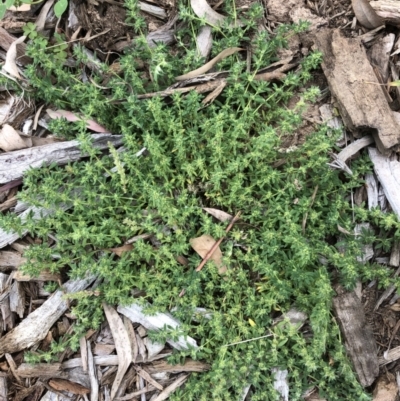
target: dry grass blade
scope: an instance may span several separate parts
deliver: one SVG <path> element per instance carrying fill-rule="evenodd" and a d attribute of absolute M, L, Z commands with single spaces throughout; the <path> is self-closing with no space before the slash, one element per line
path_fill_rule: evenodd
<path fill-rule="evenodd" d="M 228 48 L 219 53 L 219 54 L 207 63 L 205 64 L 201 67 L 186 74 L 179 76 L 175 78 L 177 81 L 182 81 L 184 80 L 193 78 L 200 75 L 204 74 L 210 70 L 214 65 L 223 59 L 239 51 L 245 50 L 244 49 L 236 47 L 231 47 L 233 48 Z"/>
<path fill-rule="evenodd" d="M 3 65 L 2 69 L 11 75 L 12 76 L 21 79 L 16 63 L 17 49 L 17 45 L 21 43 L 23 43 L 26 38 L 26 36 L 21 36 L 21 37 L 14 41 L 11 45 L 7 52 L 5 64 Z"/>
<path fill-rule="evenodd" d="M 152 401 L 162 401 L 168 398 L 173 391 L 174 391 L 184 383 L 187 379 L 189 375 L 185 375 L 181 376 L 170 385 L 163 390 L 156 398 L 152 399 Z"/>
<path fill-rule="evenodd" d="M 384 24 L 383 20 L 378 16 L 367 0 L 352 0 L 352 5 L 354 13 L 356 17 L 360 24 L 369 29 L 373 29 L 378 27 Z"/>
<path fill-rule="evenodd" d="M 111 391 L 111 401 L 113 400 L 117 393 L 118 389 L 127 370 L 129 366 L 133 359 L 131 345 L 128 333 L 121 318 L 115 310 L 109 306 L 103 303 L 103 307 L 113 336 L 117 354 L 119 362 L 117 374 L 114 381 Z"/>
<path fill-rule="evenodd" d="M 191 0 L 191 6 L 195 14 L 200 18 L 204 18 L 208 24 L 215 26 L 219 26 L 225 21 L 226 17 L 218 13 L 212 9 L 209 5 L 206 0 Z"/>

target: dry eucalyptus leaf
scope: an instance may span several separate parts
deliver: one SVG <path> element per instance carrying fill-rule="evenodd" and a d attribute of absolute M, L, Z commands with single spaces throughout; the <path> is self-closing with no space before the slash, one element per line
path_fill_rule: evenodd
<path fill-rule="evenodd" d="M 367 0 L 352 0 L 352 5 L 354 13 L 356 17 L 360 24 L 366 28 L 370 29 L 374 29 L 384 24 L 383 20 L 376 13 Z"/>
<path fill-rule="evenodd" d="M 0 133 L 0 148 L 7 152 L 26 148 L 32 146 L 28 138 L 24 139 L 18 133 L 11 125 L 5 124 L 2 129 Z"/>
<path fill-rule="evenodd" d="M 236 47 L 231 47 L 233 48 L 228 48 L 219 53 L 219 54 L 207 63 L 197 69 L 190 72 L 186 74 L 179 76 L 175 78 L 177 81 L 182 81 L 184 80 L 193 78 L 200 75 L 204 74 L 210 70 L 214 65 L 223 59 L 239 51 L 245 50 L 244 49 Z"/>
<path fill-rule="evenodd" d="M 123 253 L 131 251 L 133 249 L 133 245 L 129 244 L 126 244 L 119 247 L 108 249 L 111 251 L 117 255 L 117 256 L 121 257 Z"/>
<path fill-rule="evenodd" d="M 42 8 L 38 17 L 37 18 L 35 23 L 37 31 L 40 32 L 44 30 L 46 19 L 48 13 L 54 2 L 54 0 L 47 0 L 47 1 Z"/>
<path fill-rule="evenodd" d="M 55 110 L 47 109 L 46 111 L 49 116 L 53 119 L 62 118 L 66 118 L 69 122 L 81 121 L 81 117 L 80 117 L 73 113 L 69 111 L 65 110 Z M 109 132 L 106 128 L 100 125 L 96 122 L 94 120 L 88 119 L 87 121 L 86 119 L 87 127 L 87 128 L 92 130 L 92 131 L 100 133 L 104 133 Z"/>
<path fill-rule="evenodd" d="M 113 400 L 117 392 L 125 374 L 129 366 L 133 359 L 132 350 L 129 336 L 122 320 L 117 312 L 111 307 L 105 304 L 102 304 L 113 336 L 119 363 L 118 369 L 111 391 L 111 401 Z"/>
<path fill-rule="evenodd" d="M 14 41 L 9 48 L 7 52 L 5 64 L 3 65 L 2 69 L 11 75 L 12 76 L 21 79 L 16 62 L 17 50 L 16 48 L 18 44 L 23 43 L 26 38 L 26 36 L 21 36 L 21 37 Z"/>
<path fill-rule="evenodd" d="M 213 10 L 209 5 L 206 0 L 191 0 L 191 6 L 195 14 L 200 18 L 204 18 L 209 24 L 214 26 L 218 26 L 222 24 L 226 18 L 222 15 Z"/>
<path fill-rule="evenodd" d="M 225 212 L 218 209 L 212 208 L 203 208 L 203 210 L 210 214 L 214 217 L 222 222 L 231 221 L 233 217 L 233 216 L 228 213 Z"/>
<path fill-rule="evenodd" d="M 190 243 L 193 249 L 204 259 L 209 251 L 214 245 L 216 241 L 209 235 L 206 234 L 199 237 L 191 239 Z M 212 255 L 211 254 L 210 260 L 214 261 L 214 262 L 218 268 L 218 272 L 221 274 L 225 273 L 227 269 L 223 264 L 222 259 L 223 255 L 219 247 L 217 247 Z"/>
<path fill-rule="evenodd" d="M 50 380 L 48 384 L 54 389 L 58 391 L 67 391 L 71 393 L 80 395 L 87 394 L 91 391 L 90 390 L 82 385 L 68 380 L 60 379 L 55 378 L 55 379 Z"/>

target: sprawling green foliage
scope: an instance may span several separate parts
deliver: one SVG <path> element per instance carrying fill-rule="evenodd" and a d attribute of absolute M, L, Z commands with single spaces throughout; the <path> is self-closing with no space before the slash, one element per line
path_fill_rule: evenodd
<path fill-rule="evenodd" d="M 78 138 L 88 159 L 62 167 L 50 166 L 28 171 L 20 198 L 29 204 L 56 209 L 52 215 L 39 221 L 29 219 L 23 224 L 11 214 L 2 217 L 0 226 L 15 230 L 27 229 L 44 243 L 29 248 L 25 270 L 34 275 L 44 268 L 56 271 L 67 268 L 71 278 L 94 272 L 101 280 L 96 293 L 82 292 L 73 297 L 78 301 L 72 312 L 79 318 L 75 336 L 66 340 L 75 348 L 79 335 L 88 327 L 95 327 L 102 321 L 101 302 L 126 304 L 132 301 L 133 290 L 141 290 L 141 298 L 151 302 L 150 312 L 174 309 L 174 315 L 182 321 L 182 332 L 195 338 L 200 346 L 199 350 L 174 354 L 171 360 L 178 361 L 187 356 L 209 362 L 213 366 L 208 373 L 192 375 L 187 385 L 172 396 L 173 400 L 235 400 L 247 384 L 254 386 L 253 400 L 277 400 L 271 369 L 277 367 L 289 370 L 290 400 L 299 399 L 303 391 L 315 384 L 329 400 L 368 399 L 359 385 L 345 355 L 337 325 L 331 313 L 332 280 L 352 289 L 357 279 L 377 277 L 387 282 L 389 272 L 378 266 L 364 266 L 356 261 L 363 238 L 350 236 L 337 245 L 338 224 L 351 232 L 355 225 L 347 193 L 360 184 L 362 175 L 371 167 L 362 157 L 351 167 L 355 175 L 345 178 L 328 167 L 329 153 L 335 145 L 336 135 L 322 125 L 299 147 L 284 150 L 282 143 L 300 126 L 302 110 L 319 94 L 315 88 L 302 89 L 321 60 L 321 54 L 313 53 L 304 58 L 299 69 L 277 84 L 254 80 L 254 72 L 246 72 L 246 62 L 239 53 L 221 62 L 217 69 L 229 71 L 228 84 L 221 95 L 208 107 L 202 103 L 204 96 L 193 91 L 185 95 L 177 94 L 166 100 L 159 96 L 140 101 L 139 95 L 163 89 L 173 82 L 173 77 L 198 67 L 204 62 L 197 54 L 194 37 L 203 22 L 197 19 L 188 7 L 182 7 L 180 13 L 185 28 L 178 31 L 178 43 L 173 54 L 162 44 L 150 48 L 142 34 L 120 60 L 122 73 L 117 75 L 105 64 L 91 77 L 93 84 L 83 82 L 80 69 L 63 68 L 63 58 L 55 56 L 46 39 L 35 37 L 28 49 L 34 63 L 27 69 L 27 76 L 37 98 L 57 107 L 79 112 L 109 127 L 112 132 L 123 135 L 124 151 L 118 152 L 111 147 L 107 155 L 93 148 L 84 123 L 71 124 L 59 119 L 51 123 L 52 130 L 65 137 Z M 252 64 L 256 70 L 275 62 L 277 50 L 284 46 L 288 37 L 305 26 L 280 26 L 274 34 L 253 32 L 262 9 L 254 6 L 246 15 L 241 15 L 242 26 L 214 28 L 214 56 L 226 48 L 252 42 Z M 221 245 L 228 272 L 221 277 L 215 264 L 208 263 L 200 273 L 194 272 L 201 259 L 190 247 L 189 240 L 206 233 L 217 239 L 225 235 L 226 223 L 220 223 L 203 211 L 203 207 L 219 208 L 233 214 L 241 210 L 242 216 Z M 293 306 L 309 314 L 309 326 L 306 334 L 287 324 L 272 325 L 273 319 Z M 121 245 L 130 237 L 151 232 L 155 241 L 143 240 L 134 243 L 134 249 L 118 257 L 109 249 Z M 143 22 L 137 18 L 136 1 L 128 0 L 129 20 L 139 33 Z M 399 222 L 374 212 L 377 225 L 389 225 L 386 229 L 399 229 Z M 192 320 L 194 309 L 204 307 L 213 317 Z M 296 107 L 288 109 L 286 105 L 296 92 L 301 95 Z M 239 17 L 229 1 L 226 10 L 233 21 Z M 78 48 L 74 49 L 78 62 L 86 63 L 86 55 Z M 190 263 L 183 267 L 176 259 L 180 255 L 186 256 Z M 167 330 L 153 335 L 157 338 L 178 334 Z M 53 247 L 48 247 L 48 234 L 57 239 Z M 141 66 L 148 65 L 151 79 L 147 79 Z M 108 89 L 104 89 L 103 74 L 109 74 Z M 360 208 L 358 219 L 368 218 Z M 56 206 L 70 205 L 66 211 Z"/>

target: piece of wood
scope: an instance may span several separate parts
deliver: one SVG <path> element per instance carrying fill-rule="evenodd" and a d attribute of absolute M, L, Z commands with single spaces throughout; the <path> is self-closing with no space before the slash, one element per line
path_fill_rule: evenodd
<path fill-rule="evenodd" d="M 5 374 L 4 373 L 0 373 L 0 401 L 8 401 L 8 393 L 7 378 Z"/>
<path fill-rule="evenodd" d="M 161 372 L 177 373 L 184 372 L 204 372 L 210 369 L 210 365 L 199 361 L 195 361 L 191 359 L 186 359 L 184 365 L 180 364 L 172 365 L 164 360 L 157 361 L 153 362 L 149 365 L 146 366 L 146 368 L 150 374 Z"/>
<path fill-rule="evenodd" d="M 43 271 L 37 276 L 31 276 L 22 272 L 22 271 L 19 270 L 14 272 L 13 277 L 14 280 L 19 281 L 27 282 L 32 281 L 59 281 L 61 278 L 60 274 L 56 273 L 52 273 L 49 271 Z"/>
<path fill-rule="evenodd" d="M 400 217 L 400 163 L 396 160 L 391 160 L 387 157 L 383 156 L 376 148 L 369 147 L 368 149 L 369 155 L 374 166 L 374 170 L 379 181 L 383 189 L 385 195 L 391 206 L 393 211 Z"/>
<path fill-rule="evenodd" d="M 17 268 L 26 262 L 26 259 L 22 257 L 19 253 L 7 251 L 1 251 L 0 254 L 0 266 L 4 267 L 8 267 Z"/>
<path fill-rule="evenodd" d="M 143 311 L 143 307 L 134 303 L 128 306 L 118 306 L 118 312 L 126 316 L 134 323 L 139 323 L 149 330 L 160 330 L 166 325 L 175 328 L 180 327 L 180 322 L 167 313 L 158 313 L 154 315 L 146 315 Z M 180 336 L 177 340 L 167 339 L 167 342 L 173 347 L 179 350 L 189 349 L 191 347 L 198 348 L 196 341 L 192 338 L 188 336 Z"/>
<path fill-rule="evenodd" d="M 345 292 L 341 289 L 338 289 L 339 295 L 333 298 L 333 306 L 335 315 L 345 341 L 345 346 L 352 362 L 358 378 L 363 387 L 367 387 L 371 385 L 379 374 L 379 367 L 377 355 L 377 348 L 373 333 L 366 320 L 365 315 L 361 301 L 354 292 Z"/>
<path fill-rule="evenodd" d="M 87 341 L 87 345 L 88 365 L 88 373 L 89 375 L 91 392 L 90 397 L 90 401 L 98 401 L 99 389 L 99 385 L 96 373 L 96 367 L 94 361 L 93 355 L 91 350 L 91 346 L 89 341 Z"/>
<path fill-rule="evenodd" d="M 152 401 L 162 401 L 168 398 L 172 392 L 173 392 L 185 382 L 189 376 L 190 375 L 182 375 L 177 378 L 174 382 L 163 390 L 157 397 L 153 398 L 152 397 Z"/>
<path fill-rule="evenodd" d="M 392 113 L 382 89 L 370 64 L 364 47 L 358 38 L 344 38 L 338 29 L 333 31 L 328 29 L 317 33 L 314 38 L 316 46 L 324 55 L 322 66 L 332 94 L 335 98 L 342 117 L 348 129 L 352 131 L 359 131 L 372 134 L 381 152 L 385 152 L 400 142 L 400 127 Z"/>
<path fill-rule="evenodd" d="M 400 25 L 400 5 L 398 0 L 380 0 L 376 1 L 371 1 L 370 4 L 377 14 L 386 21 L 390 24 L 399 27 Z"/>
<path fill-rule="evenodd" d="M 368 209 L 370 210 L 373 208 L 378 207 L 378 183 L 373 173 L 367 173 L 365 176 L 365 184 L 367 192 L 368 202 Z"/>
<path fill-rule="evenodd" d="M 0 184 L 9 182 L 21 178 L 26 171 L 31 168 L 37 168 L 43 165 L 54 163 L 61 165 L 76 161 L 85 156 L 81 151 L 79 147 L 79 141 L 73 140 L 71 141 L 59 142 L 46 145 L 29 148 L 11 152 L 7 152 L 0 155 Z M 109 134 L 91 134 L 93 147 L 100 149 L 107 149 L 109 141 L 115 146 L 122 145 L 122 136 Z"/>
<path fill-rule="evenodd" d="M 386 365 L 399 359 L 400 359 L 400 346 L 393 348 L 388 351 L 385 352 L 383 356 L 379 357 L 378 362 L 379 360 L 379 366 L 381 367 Z"/>
<path fill-rule="evenodd" d="M 56 321 L 67 311 L 68 307 L 67 301 L 63 298 L 65 294 L 85 290 L 94 280 L 96 276 L 89 276 L 87 278 L 69 281 L 62 286 L 64 291 L 58 290 L 52 296 L 33 312 L 26 317 L 18 326 L 6 334 L 4 337 L 0 338 L 0 354 L 17 352 L 32 346 L 45 338 L 49 330 Z"/>
<path fill-rule="evenodd" d="M 12 312 L 16 312 L 21 319 L 23 318 L 25 306 L 25 293 L 20 282 L 14 281 L 14 282 L 11 287 L 9 296 L 10 304 L 10 309 Z"/>
<path fill-rule="evenodd" d="M 68 377 L 68 374 L 61 369 L 61 363 L 38 363 L 34 364 L 22 363 L 15 372 L 21 377 L 24 378 L 47 377 Z"/>
<path fill-rule="evenodd" d="M 133 359 L 132 354 L 132 350 L 130 340 L 127 331 L 121 318 L 113 307 L 103 303 L 103 308 L 112 333 L 119 361 L 117 373 L 111 389 L 111 400 L 114 399 L 125 374 L 129 366 Z"/>

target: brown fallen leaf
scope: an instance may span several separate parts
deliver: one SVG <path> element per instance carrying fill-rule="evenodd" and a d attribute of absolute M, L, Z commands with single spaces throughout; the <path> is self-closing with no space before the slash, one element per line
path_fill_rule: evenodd
<path fill-rule="evenodd" d="M 54 119 L 61 118 L 65 118 L 69 121 L 71 122 L 80 121 L 83 119 L 82 118 L 71 112 L 66 110 L 55 110 L 47 109 L 46 111 L 50 118 Z M 100 125 L 96 122 L 93 120 L 89 119 L 87 120 L 86 121 L 88 130 L 89 129 L 90 129 L 95 132 L 101 133 L 105 133 L 109 132 L 106 128 Z"/>
<path fill-rule="evenodd" d="M 193 78 L 200 75 L 204 74 L 210 70 L 214 65 L 223 59 L 239 51 L 245 50 L 244 49 L 236 47 L 231 47 L 233 48 L 228 48 L 219 53 L 219 54 L 207 63 L 197 69 L 190 72 L 186 74 L 179 76 L 175 78 L 177 81 L 182 81 L 184 80 Z"/>
<path fill-rule="evenodd" d="M 122 320 L 118 313 L 111 307 L 105 304 L 102 304 L 107 318 L 114 341 L 118 358 L 118 370 L 111 389 L 111 401 L 114 399 L 125 374 L 129 366 L 133 359 L 131 344 L 129 336 Z"/>
<path fill-rule="evenodd" d="M 352 0 L 352 5 L 354 13 L 356 17 L 360 24 L 366 28 L 370 29 L 374 29 L 384 24 L 383 20 L 379 17 L 375 11 L 369 3 L 368 0 Z"/>
<path fill-rule="evenodd" d="M 87 394 L 91 391 L 89 389 L 85 387 L 80 384 L 63 379 L 51 379 L 48 384 L 54 389 L 58 391 L 67 391 L 71 393 L 81 395 Z"/>
<path fill-rule="evenodd" d="M 193 249 L 204 259 L 210 250 L 216 242 L 212 236 L 206 234 L 199 237 L 191 239 L 190 243 Z M 227 267 L 223 265 L 222 259 L 223 255 L 219 247 L 217 247 L 212 255 L 211 254 L 210 260 L 214 261 L 214 262 L 218 269 L 219 274 L 223 274 L 227 271 Z"/>
<path fill-rule="evenodd" d="M 218 209 L 212 208 L 203 208 L 203 210 L 210 214 L 214 217 L 222 222 L 231 221 L 233 217 L 233 216 L 228 213 L 225 212 Z"/>
<path fill-rule="evenodd" d="M 4 124 L 1 130 L 0 135 L 0 148 L 7 152 L 27 148 L 32 146 L 32 144 L 28 138 L 24 138 L 20 136 L 16 130 L 11 126 L 7 124 Z"/>
<path fill-rule="evenodd" d="M 119 247 L 107 249 L 110 251 L 114 253 L 118 256 L 121 257 L 123 253 L 131 251 L 133 249 L 133 245 L 129 244 L 125 244 Z"/>
<path fill-rule="evenodd" d="M 9 48 L 7 52 L 5 64 L 3 65 L 2 69 L 12 76 L 21 79 L 16 63 L 17 49 L 17 45 L 21 43 L 23 43 L 26 38 L 26 36 L 21 36 L 21 37 L 14 41 Z"/>

